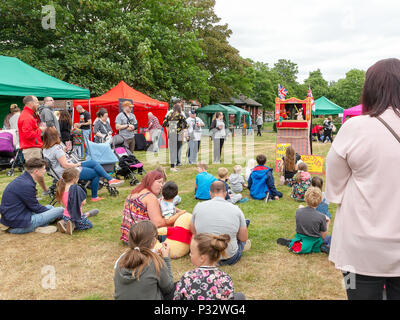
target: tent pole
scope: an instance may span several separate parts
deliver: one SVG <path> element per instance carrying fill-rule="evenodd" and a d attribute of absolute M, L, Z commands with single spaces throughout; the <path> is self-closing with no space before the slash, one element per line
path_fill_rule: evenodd
<path fill-rule="evenodd" d="M 90 125 L 90 140 L 93 141 L 92 134 L 92 125 Z M 90 100 L 90 96 L 89 98 L 89 103 L 88 101 L 89 107 L 89 112 L 91 118 L 91 109 Z"/>

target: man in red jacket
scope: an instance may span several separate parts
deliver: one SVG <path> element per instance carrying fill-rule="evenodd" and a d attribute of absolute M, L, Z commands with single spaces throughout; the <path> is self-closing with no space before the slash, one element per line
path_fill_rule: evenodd
<path fill-rule="evenodd" d="M 23 102 L 25 106 L 18 120 L 18 127 L 20 148 L 21 148 L 25 161 L 34 158 L 42 158 L 42 145 L 41 134 L 45 131 L 46 127 L 44 124 L 39 126 L 40 122 L 39 117 L 35 113 L 39 106 L 39 102 L 36 96 L 29 95 L 29 96 L 24 97 Z M 42 195 L 46 195 L 49 193 L 44 181 L 43 177 L 37 181 L 43 190 Z"/>

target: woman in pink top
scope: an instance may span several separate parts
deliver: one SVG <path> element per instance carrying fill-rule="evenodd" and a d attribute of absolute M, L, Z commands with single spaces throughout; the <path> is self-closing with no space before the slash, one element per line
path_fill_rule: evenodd
<path fill-rule="evenodd" d="M 362 94 L 363 115 L 352 118 L 344 123 L 331 147 L 327 157 L 327 174 L 326 197 L 330 202 L 337 203 L 338 207 L 335 218 L 329 259 L 343 272 L 348 299 L 382 299 L 385 286 L 388 299 L 400 299 L 400 190 L 399 186 L 400 176 L 399 164 L 400 154 L 400 144 L 395 135 L 400 135 L 400 59 L 386 59 L 378 62 L 368 69 Z M 394 134 L 381 122 L 379 117 L 394 130 Z"/>

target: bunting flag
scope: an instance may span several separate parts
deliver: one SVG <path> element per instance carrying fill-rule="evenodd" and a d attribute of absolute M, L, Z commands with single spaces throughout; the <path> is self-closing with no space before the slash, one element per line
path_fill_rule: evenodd
<path fill-rule="evenodd" d="M 288 92 L 288 90 L 284 87 L 279 84 L 278 85 L 278 94 L 279 98 L 283 100 L 283 98 L 284 100 Z"/>

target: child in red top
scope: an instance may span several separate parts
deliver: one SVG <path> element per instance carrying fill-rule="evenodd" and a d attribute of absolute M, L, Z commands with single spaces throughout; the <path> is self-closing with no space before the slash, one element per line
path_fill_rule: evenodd
<path fill-rule="evenodd" d="M 99 211 L 95 208 L 87 213 L 83 214 L 82 210 L 82 206 L 86 204 L 86 192 L 77 184 L 79 180 L 79 171 L 75 168 L 69 168 L 64 171 L 62 176 L 58 182 L 57 185 L 56 199 L 64 205 L 64 209 L 63 220 L 60 220 L 57 224 L 60 232 L 72 235 L 73 230 L 86 230 L 92 228 L 93 226 L 88 217 L 96 215 Z"/>

